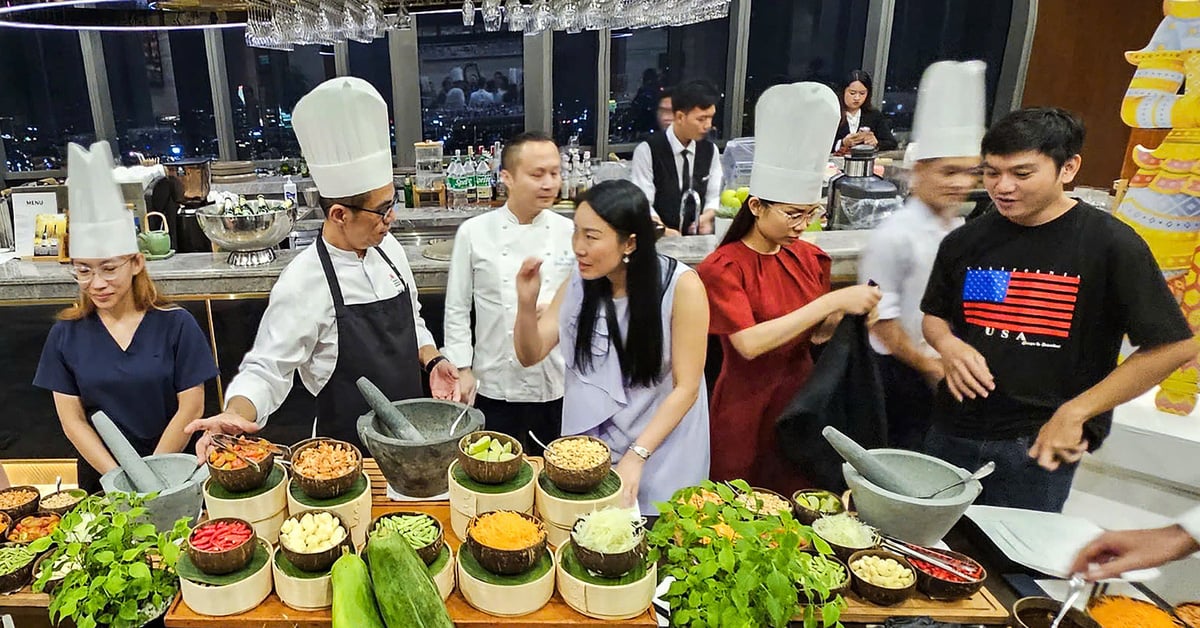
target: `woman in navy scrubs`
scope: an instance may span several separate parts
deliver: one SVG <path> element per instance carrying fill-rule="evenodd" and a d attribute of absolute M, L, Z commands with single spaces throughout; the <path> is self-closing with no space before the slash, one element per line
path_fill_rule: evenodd
<path fill-rule="evenodd" d="M 111 208 L 113 198 L 120 202 L 120 194 L 111 176 L 112 158 L 106 143 L 100 148 L 93 144 L 91 154 L 75 144 L 69 146 L 72 273 L 81 289 L 75 304 L 60 313 L 46 340 L 33 385 L 52 391 L 57 413 L 66 435 L 78 452 L 79 486 L 92 492 L 100 490 L 99 476 L 118 466 L 88 419 L 98 410 L 110 417 L 141 455 L 182 452 L 190 441 L 182 427 L 203 414 L 205 382 L 218 374 L 211 349 L 191 313 L 170 304 L 157 292 L 134 241 L 132 217 L 122 204 Z"/>

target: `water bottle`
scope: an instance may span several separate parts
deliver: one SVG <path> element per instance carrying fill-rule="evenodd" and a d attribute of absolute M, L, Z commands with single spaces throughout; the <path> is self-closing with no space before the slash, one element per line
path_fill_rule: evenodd
<path fill-rule="evenodd" d="M 453 208 L 462 207 L 467 204 L 466 195 L 466 187 L 464 184 L 463 175 L 464 169 L 461 158 L 461 150 L 456 150 L 447 174 L 447 180 L 448 206 Z"/>
<path fill-rule="evenodd" d="M 475 161 L 474 146 L 468 146 L 466 158 L 462 165 L 461 183 L 466 199 L 467 205 L 474 205 L 477 200 L 477 196 L 475 182 Z"/>
<path fill-rule="evenodd" d="M 297 186 L 292 180 L 290 175 L 288 175 L 283 186 L 283 195 L 285 202 L 289 200 L 294 206 L 297 201 Z"/>
<path fill-rule="evenodd" d="M 491 177 L 490 161 L 484 149 L 481 147 L 478 161 L 475 166 L 474 175 L 474 184 L 476 188 L 477 203 L 490 205 L 493 195 Z"/>

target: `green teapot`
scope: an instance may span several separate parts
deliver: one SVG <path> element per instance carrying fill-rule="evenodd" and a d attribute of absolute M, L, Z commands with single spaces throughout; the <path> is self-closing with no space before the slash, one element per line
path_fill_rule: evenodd
<path fill-rule="evenodd" d="M 147 212 L 146 217 L 147 230 L 139 233 L 137 237 L 139 250 L 145 254 L 156 256 L 166 255 L 171 249 L 171 243 L 167 221 L 165 215 L 159 212 Z M 159 216 L 162 228 L 158 230 L 148 230 L 150 216 Z"/>

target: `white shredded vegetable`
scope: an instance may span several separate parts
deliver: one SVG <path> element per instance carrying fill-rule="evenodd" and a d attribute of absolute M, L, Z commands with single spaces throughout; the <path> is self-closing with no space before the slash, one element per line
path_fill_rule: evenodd
<path fill-rule="evenodd" d="M 826 516 L 816 520 L 812 526 L 815 532 L 828 542 L 849 548 L 866 548 L 874 546 L 876 539 L 874 531 L 868 526 L 856 518 L 846 513 L 836 515 Z"/>
<path fill-rule="evenodd" d="M 574 531 L 574 540 L 584 548 L 603 553 L 619 553 L 633 549 L 640 542 L 642 518 L 637 508 L 629 509 L 611 507 L 582 515 Z"/>

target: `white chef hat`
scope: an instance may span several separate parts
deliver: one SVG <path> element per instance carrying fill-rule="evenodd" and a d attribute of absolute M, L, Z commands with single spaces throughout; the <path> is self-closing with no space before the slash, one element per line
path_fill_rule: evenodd
<path fill-rule="evenodd" d="M 292 124 L 308 167 L 321 196 L 328 198 L 344 198 L 371 191 L 393 183 L 391 147 L 387 104 L 375 88 L 367 81 L 354 77 L 339 77 L 324 82 L 300 99 L 293 111 Z"/>
<path fill-rule="evenodd" d="M 981 61 L 940 61 L 928 67 L 921 78 L 913 126 L 913 136 L 917 146 L 912 156 L 915 161 L 943 157 L 970 157 L 979 155 L 982 138 L 986 130 L 985 119 L 985 78 L 986 64 Z"/>
<path fill-rule="evenodd" d="M 138 253 L 133 214 L 128 209 L 113 173 L 114 162 L 111 150 L 107 141 L 94 142 L 88 150 L 75 143 L 68 144 L 68 153 L 69 251 L 72 258 L 87 259 L 102 259 Z"/>
<path fill-rule="evenodd" d="M 814 81 L 772 86 L 758 100 L 755 112 L 755 148 L 749 193 L 762 199 L 789 204 L 812 204 L 822 201 L 822 184 L 841 113 L 837 97 L 829 87 Z"/>

